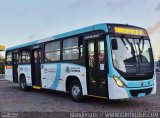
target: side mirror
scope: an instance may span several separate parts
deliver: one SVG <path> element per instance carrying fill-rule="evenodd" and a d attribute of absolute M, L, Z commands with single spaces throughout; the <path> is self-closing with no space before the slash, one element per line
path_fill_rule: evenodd
<path fill-rule="evenodd" d="M 112 50 L 117 50 L 118 48 L 118 46 L 117 39 L 113 39 L 111 40 Z"/>

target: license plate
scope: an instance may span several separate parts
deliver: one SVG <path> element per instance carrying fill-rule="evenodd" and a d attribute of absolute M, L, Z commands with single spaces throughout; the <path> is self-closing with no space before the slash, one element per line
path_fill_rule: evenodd
<path fill-rule="evenodd" d="M 145 93 L 139 93 L 138 95 L 139 97 L 144 96 L 145 96 Z"/>

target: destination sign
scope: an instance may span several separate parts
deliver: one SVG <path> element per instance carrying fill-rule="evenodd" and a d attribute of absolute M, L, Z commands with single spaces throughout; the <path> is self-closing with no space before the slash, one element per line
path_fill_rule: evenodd
<path fill-rule="evenodd" d="M 128 25 L 122 24 L 106 24 L 108 25 L 109 33 L 118 34 L 126 35 L 130 36 L 128 35 L 135 36 L 139 36 L 137 37 L 142 36 L 143 37 L 144 36 L 148 36 L 148 35 L 147 31 L 143 28 L 142 28 L 135 26 Z"/>
<path fill-rule="evenodd" d="M 130 35 L 134 35 L 145 36 L 146 34 L 145 30 L 136 28 L 120 27 L 114 27 L 114 29 L 115 33 L 126 34 Z"/>

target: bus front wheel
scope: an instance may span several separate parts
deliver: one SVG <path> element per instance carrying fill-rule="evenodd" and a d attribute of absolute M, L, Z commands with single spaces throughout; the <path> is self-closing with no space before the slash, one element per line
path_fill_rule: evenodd
<path fill-rule="evenodd" d="M 82 102 L 84 99 L 84 97 L 82 93 L 82 88 L 80 83 L 79 80 L 73 80 L 70 84 L 70 95 L 73 101 L 78 102 Z"/>
<path fill-rule="evenodd" d="M 26 79 L 25 76 L 21 76 L 20 81 L 20 85 L 21 89 L 25 91 L 29 90 L 29 88 L 26 83 Z"/>

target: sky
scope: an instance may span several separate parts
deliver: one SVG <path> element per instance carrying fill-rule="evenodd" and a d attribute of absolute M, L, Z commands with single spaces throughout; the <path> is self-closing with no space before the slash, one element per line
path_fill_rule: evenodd
<path fill-rule="evenodd" d="M 152 45 L 154 51 L 155 59 L 158 59 L 160 52 L 160 0 L 0 0 L 0 45 L 4 45 L 7 47 L 11 47 L 20 44 L 51 36 L 62 33 L 77 29 L 96 24 L 103 23 L 119 23 L 133 25 L 137 26 L 142 27 L 148 30 Z"/>

